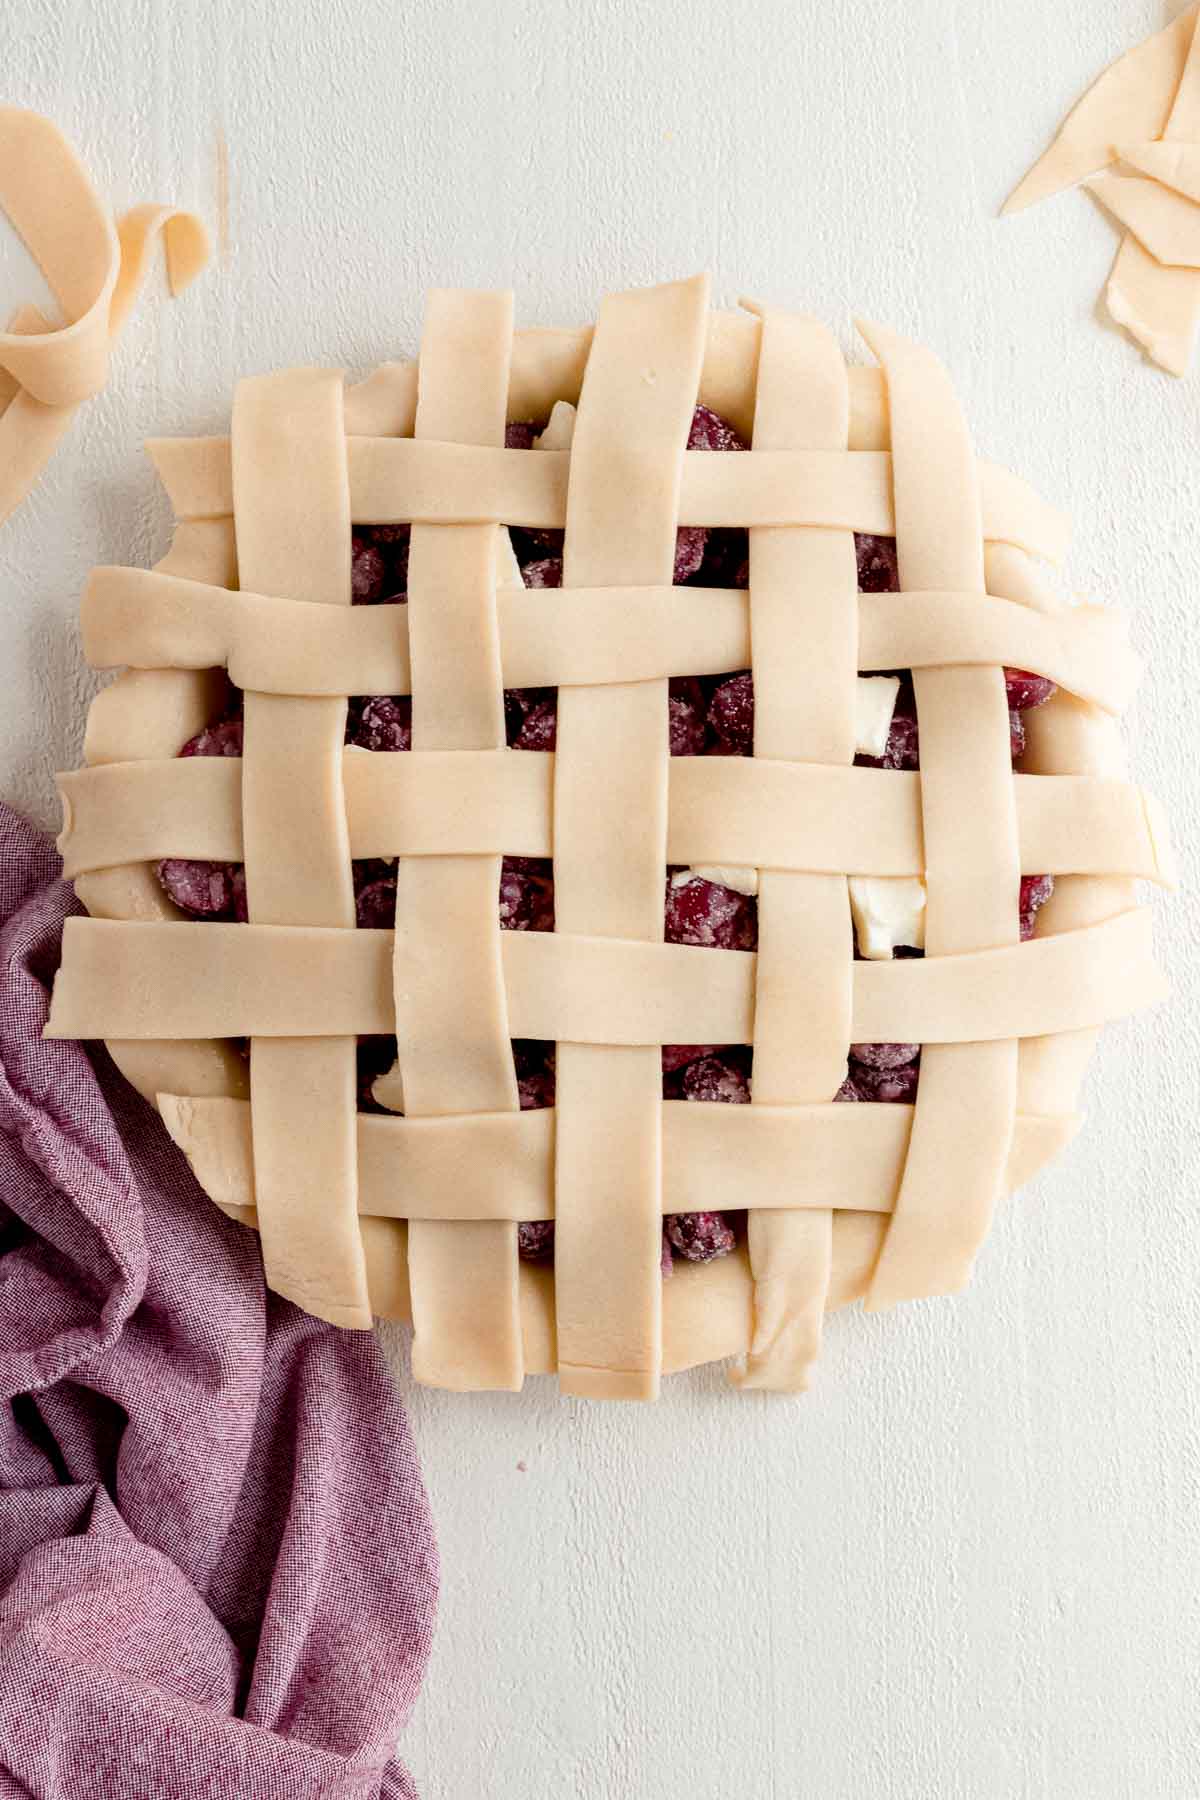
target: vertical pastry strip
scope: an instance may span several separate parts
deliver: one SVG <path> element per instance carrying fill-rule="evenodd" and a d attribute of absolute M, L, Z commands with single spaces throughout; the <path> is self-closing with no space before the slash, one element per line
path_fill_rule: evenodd
<path fill-rule="evenodd" d="M 1020 869 L 1005 680 L 1002 668 L 947 667 L 916 670 L 913 677 L 920 734 L 927 901 L 925 955 L 938 958 L 1018 943 Z M 1018 1044 L 1012 1041 L 925 1046 L 905 1174 L 866 1300 L 873 1311 L 905 1299 L 956 1291 L 968 1282 L 977 1250 L 986 1235 L 1008 1158 L 1015 1112 Z M 881 327 L 863 327 L 864 335 L 884 366 L 890 411 L 896 533 L 901 589 L 984 593 L 983 533 L 974 455 L 949 379 L 935 357 Z"/>
<path fill-rule="evenodd" d="M 560 1384 L 565 1392 L 611 1398 L 654 1398 L 661 1370 L 661 1054 L 658 1046 L 612 1047 L 559 1042 L 557 1053 L 556 1306 Z M 700 279 L 607 298 L 601 309 L 583 380 L 572 448 L 564 552 L 564 587 L 671 583 L 682 460 L 699 382 L 705 341 L 708 283 Z M 555 930 L 562 932 L 663 941 L 668 759 L 667 681 L 559 689 L 554 811 Z"/>
<path fill-rule="evenodd" d="M 519 1106 L 500 956 L 500 856 L 404 858 L 398 864 L 394 976 L 398 1057 L 406 1117 L 516 1111 Z M 414 750 L 458 751 L 504 749 L 503 690 L 495 602 L 497 525 L 417 525 L 412 526 L 407 613 L 412 667 Z M 516 1223 L 473 1221 L 461 1225 L 425 1220 L 410 1225 L 408 1252 L 414 1326 L 413 1371 L 418 1380 L 451 1388 L 520 1389 L 524 1372 L 519 1309 Z M 512 295 L 436 290 L 429 299 L 419 365 L 415 436 L 453 443 L 503 446 L 512 334 Z"/>
<path fill-rule="evenodd" d="M 315 1039 L 252 1038 L 250 1074 L 256 1193 L 266 1273 L 271 1286 L 307 1309 L 344 1326 L 370 1327 L 372 1317 L 357 1215 L 355 1038 L 337 1036 Z M 340 371 L 303 369 L 241 382 L 234 404 L 232 440 L 235 527 L 240 585 L 257 592 L 347 608 L 350 601 L 350 512 Z M 242 800 L 247 908 L 251 923 L 355 928 L 355 907 L 341 775 L 347 701 L 245 692 Z"/>
<path fill-rule="evenodd" d="M 754 752 L 759 757 L 848 766 L 854 758 L 857 672 L 857 575 L 853 532 L 759 527 L 750 532 L 750 595 L 755 707 Z M 763 869 L 759 881 L 759 926 L 752 1104 L 762 1106 L 831 1101 L 844 1078 L 850 1037 L 853 942 L 845 877 Z M 755 1293 L 755 1331 L 745 1367 L 734 1379 L 742 1386 L 802 1390 L 819 1349 L 832 1257 L 833 1212 L 755 1210 L 748 1218 L 749 1250 Z M 846 450 L 849 425 L 849 393 L 844 361 L 831 335 L 813 320 L 769 311 L 763 314 L 753 437 L 754 450 Z"/>

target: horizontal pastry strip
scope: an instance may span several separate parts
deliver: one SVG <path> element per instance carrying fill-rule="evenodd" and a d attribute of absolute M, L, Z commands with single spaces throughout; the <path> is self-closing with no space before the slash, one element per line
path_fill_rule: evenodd
<path fill-rule="evenodd" d="M 564 527 L 571 451 L 497 449 L 425 439 L 349 436 L 347 446 L 352 516 L 356 522 L 495 523 L 541 529 Z M 747 451 L 734 457 L 699 450 L 684 453 L 679 522 L 695 526 L 732 527 L 811 525 L 894 536 L 891 452 L 882 450 L 818 451 Z M 985 541 L 1006 542 L 1053 562 L 1061 560 L 1068 539 L 1068 521 L 1022 480 L 994 463 L 978 462 Z M 179 520 L 220 517 L 232 514 L 232 475 L 227 438 L 155 439 L 149 447 Z"/>
<path fill-rule="evenodd" d="M 891 1211 L 904 1166 L 913 1113 L 912 1106 L 875 1103 L 744 1107 L 672 1101 L 663 1102 L 663 1213 L 698 1210 L 716 1190 L 725 1208 L 834 1209 L 884 1213 Z M 554 1108 L 529 1111 L 414 1118 L 360 1114 L 358 1121 L 359 1211 L 368 1216 L 453 1220 L 548 1220 L 554 1217 Z M 233 1099 L 163 1095 L 157 1101 L 167 1127 L 218 1206 L 243 1207 L 255 1204 L 249 1103 Z M 1080 1119 L 1018 1116 L 1004 1184 L 1006 1192 L 1021 1185 L 1071 1141 Z"/>
<path fill-rule="evenodd" d="M 69 919 L 46 1035 L 69 1038 L 157 1039 L 387 1034 L 395 1030 L 391 931 L 211 923 L 110 921 Z M 1165 984 L 1153 961 L 1149 911 L 1135 907 L 1097 925 L 1008 947 L 948 957 L 855 963 L 851 1038 L 861 1042 L 970 1042 L 1048 1035 L 1096 1026 L 1162 998 Z M 513 1037 L 597 1044 L 753 1043 L 756 958 L 753 953 L 553 933 L 502 932 L 500 945 Z"/>
<path fill-rule="evenodd" d="M 723 864 L 822 873 L 913 876 L 924 874 L 919 777 L 916 773 L 743 758 L 678 758 L 670 761 L 667 857 L 673 863 Z M 504 854 L 543 857 L 552 855 L 553 753 L 495 751 L 380 754 L 351 749 L 342 758 L 351 855 L 372 857 Z M 188 758 L 99 765 L 59 776 L 66 824 L 58 842 L 67 878 L 99 868 L 172 857 L 238 862 L 243 859 L 240 758 Z M 1172 886 L 1173 872 L 1165 824 L 1155 799 L 1127 781 L 1095 777 L 1018 775 L 1014 777 L 1022 873 L 1127 875 Z"/>
<path fill-rule="evenodd" d="M 283 598 L 220 589 L 155 571 L 106 566 L 92 572 L 81 609 L 85 653 L 93 667 L 183 668 L 226 667 L 235 683 L 253 691 L 294 695 L 405 694 L 411 691 L 407 609 L 399 605 L 332 609 Z M 750 598 L 744 590 L 661 587 L 499 590 L 497 602 L 504 683 L 511 687 L 595 685 L 655 679 L 674 674 L 718 674 L 750 665 Z M 1132 695 L 1139 671 L 1119 614 L 1083 606 L 1048 614 L 1005 599 L 965 593 L 859 594 L 859 665 L 860 670 L 1008 664 L 1045 675 L 1070 692 L 1115 713 Z"/>

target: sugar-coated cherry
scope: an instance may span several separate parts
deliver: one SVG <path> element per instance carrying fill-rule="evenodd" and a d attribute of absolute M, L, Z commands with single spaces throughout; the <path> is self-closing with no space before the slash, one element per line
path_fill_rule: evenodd
<path fill-rule="evenodd" d="M 858 587 L 865 593 L 900 592 L 896 539 L 859 532 L 855 537 Z"/>
<path fill-rule="evenodd" d="M 730 1253 L 735 1247 L 736 1237 L 724 1214 L 719 1212 L 696 1212 L 667 1215 L 665 1222 L 666 1235 L 674 1252 L 685 1260 L 696 1262 L 707 1262 Z"/>
<path fill-rule="evenodd" d="M 550 859 L 514 857 L 505 857 L 502 862 L 499 895 L 499 921 L 502 929 L 525 931 L 552 931 L 554 927 L 554 896 Z"/>
<path fill-rule="evenodd" d="M 1056 691 L 1056 684 L 1049 679 L 1021 669 L 1005 668 L 1004 672 L 1008 705 L 1012 710 L 1021 711 L 1033 709 L 1045 703 Z"/>
<path fill-rule="evenodd" d="M 410 750 L 412 745 L 412 702 L 409 696 L 376 696 L 351 700 L 348 710 L 345 740 L 347 744 L 373 752 L 398 752 Z"/>
<path fill-rule="evenodd" d="M 1020 937 L 1023 942 L 1035 936 L 1036 918 L 1041 908 L 1050 898 L 1054 888 L 1053 876 L 1046 874 L 1021 877 L 1019 899 Z"/>
<path fill-rule="evenodd" d="M 667 943 L 692 945 L 709 948 L 752 950 L 757 946 L 757 901 L 752 897 L 697 876 L 677 885 L 668 877 L 665 904 L 665 935 Z"/>
<path fill-rule="evenodd" d="M 747 756 L 752 755 L 754 722 L 754 692 L 752 675 L 746 670 L 720 682 L 714 690 L 708 713 L 708 721 L 724 754 Z"/>

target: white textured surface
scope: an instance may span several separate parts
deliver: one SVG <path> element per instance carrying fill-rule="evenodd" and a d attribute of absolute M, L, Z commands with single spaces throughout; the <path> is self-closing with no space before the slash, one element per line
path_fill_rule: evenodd
<path fill-rule="evenodd" d="M 714 1373 L 676 1381 L 654 1411 L 560 1404 L 546 1380 L 518 1399 L 412 1396 L 447 1571 L 440 1638 L 406 1745 L 426 1800 L 811 1796 L 816 1800 L 1194 1800 L 1200 1789 L 1196 1704 L 1197 1288 L 1197 826 L 1200 369 L 1182 385 L 1150 370 L 1092 312 L 1113 244 L 1111 227 L 1080 194 L 1001 224 L 995 208 L 1087 79 L 1166 15 L 1147 0 L 754 0 L 499 0 L 6 0 L 2 90 L 59 120 L 115 202 L 176 198 L 215 218 L 218 133 L 227 135 L 232 173 L 229 257 L 177 306 L 143 305 L 125 334 L 111 391 L 87 410 L 33 499 L 0 537 L 0 792 L 50 821 L 53 768 L 76 763 L 87 692 L 73 621 L 83 573 L 95 561 L 149 561 L 165 547 L 167 517 L 137 445 L 147 432 L 218 428 L 236 377 L 287 360 L 341 360 L 356 370 L 413 345 L 428 283 L 514 284 L 525 323 L 584 319 L 603 288 L 711 268 L 724 301 L 744 292 L 815 309 L 847 337 L 856 309 L 924 338 L 948 360 L 984 452 L 1022 471 L 1077 520 L 1070 583 L 1126 605 L 1153 665 L 1133 721 L 1135 771 L 1171 805 L 1192 892 L 1162 911 L 1160 939 L 1176 985 L 1172 1007 L 1108 1033 L 1088 1084 L 1088 1130 L 1063 1163 L 1004 1211 L 968 1297 L 833 1322 L 816 1391 L 800 1402 L 733 1396 Z M 36 294 L 22 257 L 0 236 L 0 295 Z"/>

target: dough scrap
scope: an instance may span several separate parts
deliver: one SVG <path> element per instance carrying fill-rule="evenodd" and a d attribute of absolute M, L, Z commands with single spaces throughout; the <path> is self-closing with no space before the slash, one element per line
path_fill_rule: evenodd
<path fill-rule="evenodd" d="M 1109 313 L 1142 347 L 1150 359 L 1168 372 L 1181 377 L 1189 367 L 1200 322 L 1200 142 L 1200 35 L 1196 30 L 1198 8 L 1193 3 L 1163 30 L 1112 63 L 1071 111 L 1052 144 L 1004 203 L 1002 213 L 1016 212 L 1080 181 L 1126 230 L 1105 289 Z M 1111 173 L 1112 165 L 1124 161 L 1136 174 Z"/>
<path fill-rule="evenodd" d="M 0 336 L 0 525 L 26 496 L 70 424 L 78 406 L 106 385 L 111 346 L 125 321 L 147 273 L 156 242 L 162 240 L 171 294 L 180 295 L 210 261 L 207 229 L 196 215 L 175 207 L 139 204 L 113 223 L 71 145 L 51 121 L 26 109 L 0 106 L 0 206 L 40 266 L 64 313 L 65 323 L 56 326 L 35 305 L 20 307 Z"/>

